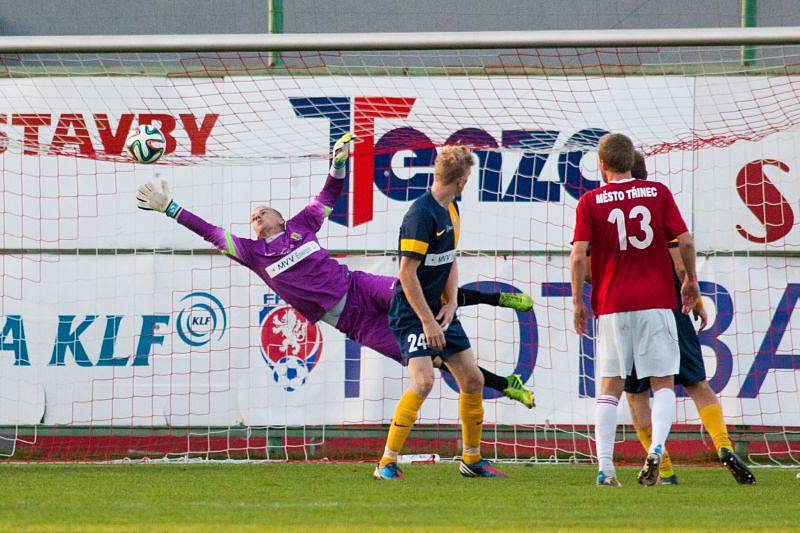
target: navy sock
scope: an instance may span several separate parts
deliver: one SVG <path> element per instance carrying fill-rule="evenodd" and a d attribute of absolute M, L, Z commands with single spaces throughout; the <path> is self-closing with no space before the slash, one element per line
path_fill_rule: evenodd
<path fill-rule="evenodd" d="M 495 306 L 499 306 L 500 293 L 485 293 L 469 289 L 459 288 L 457 295 L 457 301 L 459 306 L 462 307 L 484 304 Z"/>

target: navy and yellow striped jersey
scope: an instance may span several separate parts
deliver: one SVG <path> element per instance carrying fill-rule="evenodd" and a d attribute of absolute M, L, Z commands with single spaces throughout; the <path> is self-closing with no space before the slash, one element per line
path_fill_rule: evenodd
<path fill-rule="evenodd" d="M 447 210 L 439 204 L 428 191 L 414 202 L 404 217 L 400 230 L 399 241 L 399 255 L 422 260 L 417 273 L 425 298 L 432 310 L 440 308 L 442 295 L 454 261 L 460 230 L 460 218 L 458 208 L 454 201 Z M 398 282 L 396 295 L 405 305 L 410 307 L 406 300 L 402 288 Z"/>

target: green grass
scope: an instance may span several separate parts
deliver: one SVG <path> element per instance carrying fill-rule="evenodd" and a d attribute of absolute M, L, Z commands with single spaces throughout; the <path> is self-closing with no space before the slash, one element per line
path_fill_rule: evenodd
<path fill-rule="evenodd" d="M 594 466 L 502 466 L 512 477 L 506 480 L 461 479 L 454 464 L 407 467 L 405 482 L 378 482 L 370 479 L 372 464 L 286 464 L 252 465 L 210 464 L 198 465 L 0 465 L 3 493 L 0 506 L 0 530 L 105 530 L 109 531 L 254 529 L 295 530 L 328 529 L 358 531 L 365 529 L 515 529 L 683 529 L 788 529 L 800 526 L 800 486 L 793 470 L 757 469 L 758 485 L 738 487 L 724 468 L 700 467 L 678 469 L 681 485 L 644 488 L 635 484 L 635 468 L 620 468 L 621 489 L 594 487 Z"/>

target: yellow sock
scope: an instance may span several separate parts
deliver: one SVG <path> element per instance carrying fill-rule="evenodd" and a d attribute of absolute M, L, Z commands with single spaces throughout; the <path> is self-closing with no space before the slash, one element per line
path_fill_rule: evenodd
<path fill-rule="evenodd" d="M 637 428 L 636 430 L 637 436 L 646 453 L 649 449 L 652 442 L 652 426 L 648 426 L 644 428 Z M 661 477 L 671 477 L 674 473 L 671 463 L 671 460 L 668 453 L 665 448 L 662 458 L 662 461 L 659 470 Z"/>
<path fill-rule="evenodd" d="M 637 437 L 647 453 L 652 442 L 652 426 L 648 426 L 644 428 L 636 428 Z"/>
<path fill-rule="evenodd" d="M 703 408 L 699 412 L 703 424 L 710 435 L 718 453 L 721 448 L 725 447 L 733 449 L 724 420 L 721 407 L 718 403 L 714 403 Z"/>
<path fill-rule="evenodd" d="M 672 466 L 670 457 L 666 449 L 665 449 L 662 456 L 662 460 L 659 468 L 659 472 L 661 477 L 666 478 L 674 475 L 674 471 Z"/>
<path fill-rule="evenodd" d="M 472 393 L 467 393 L 461 392 L 459 395 L 459 412 L 462 423 L 462 435 L 463 445 L 462 460 L 467 464 L 473 464 L 481 459 L 480 448 L 480 443 L 482 431 L 483 417 L 482 392 Z"/>
<path fill-rule="evenodd" d="M 382 467 L 392 462 L 396 462 L 398 453 L 401 449 L 406 440 L 417 417 L 420 408 L 424 399 L 409 389 L 403 395 L 397 405 L 390 428 L 388 433 L 386 446 L 382 457 L 378 466 Z"/>

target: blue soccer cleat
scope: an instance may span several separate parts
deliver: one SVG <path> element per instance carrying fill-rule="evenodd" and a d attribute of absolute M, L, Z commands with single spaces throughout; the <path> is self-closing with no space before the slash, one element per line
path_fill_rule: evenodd
<path fill-rule="evenodd" d="M 603 471 L 599 471 L 597 476 L 596 485 L 600 486 L 621 487 L 622 485 L 619 481 L 615 475 L 606 475 Z"/>
<path fill-rule="evenodd" d="M 384 466 L 385 467 L 376 466 L 372 477 L 377 480 L 400 480 L 404 479 L 403 472 L 398 466 L 396 462 L 391 462 Z"/>
<path fill-rule="evenodd" d="M 468 465 L 462 461 L 459 470 L 462 476 L 473 478 L 477 477 L 490 478 L 506 478 L 509 476 L 495 469 L 491 462 L 485 459 L 481 459 L 475 463 Z"/>

